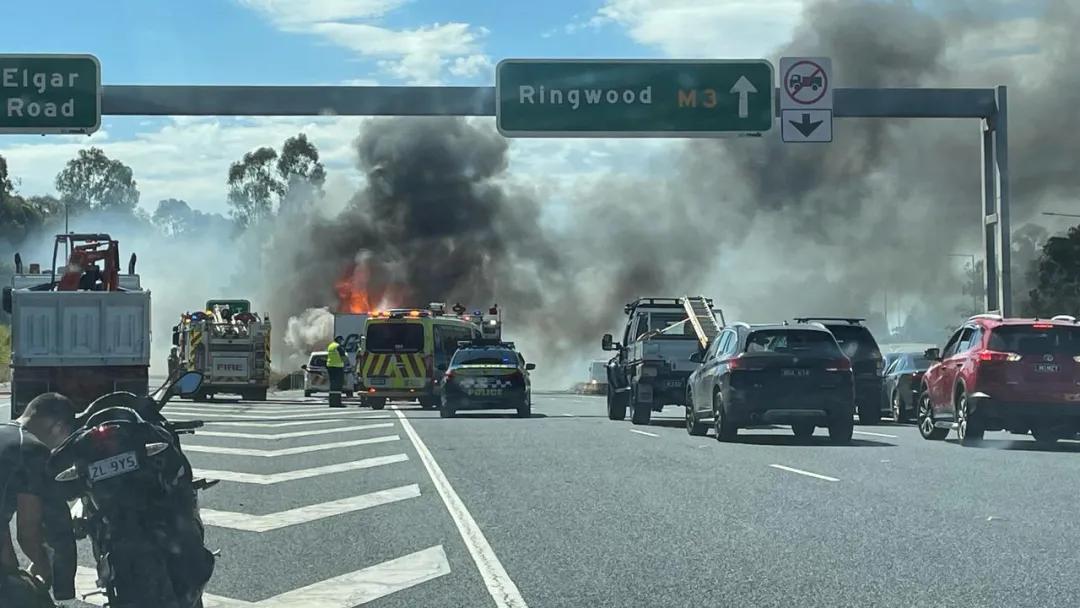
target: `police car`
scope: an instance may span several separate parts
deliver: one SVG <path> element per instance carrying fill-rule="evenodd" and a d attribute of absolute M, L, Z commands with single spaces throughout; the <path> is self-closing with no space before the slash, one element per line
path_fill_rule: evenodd
<path fill-rule="evenodd" d="M 482 338 L 477 340 L 459 342 L 458 348 L 451 359 L 443 380 L 440 415 L 444 418 L 452 417 L 460 410 L 497 409 L 515 409 L 520 417 L 529 417 L 531 413 L 531 385 L 529 372 L 535 369 L 535 364 L 526 362 L 513 343 L 491 338 Z"/>

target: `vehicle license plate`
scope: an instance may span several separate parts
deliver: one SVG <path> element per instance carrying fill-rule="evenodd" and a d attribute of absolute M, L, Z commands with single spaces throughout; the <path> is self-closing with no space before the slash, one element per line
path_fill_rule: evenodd
<path fill-rule="evenodd" d="M 106 479 L 131 472 L 139 469 L 139 465 L 134 451 L 130 451 L 124 453 L 94 462 L 89 465 L 89 473 L 90 481 L 97 481 Z"/>

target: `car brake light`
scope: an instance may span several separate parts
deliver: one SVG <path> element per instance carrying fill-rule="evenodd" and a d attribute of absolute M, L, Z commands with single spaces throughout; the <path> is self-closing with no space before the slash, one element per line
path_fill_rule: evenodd
<path fill-rule="evenodd" d="M 834 372 L 843 371 L 851 371 L 851 362 L 846 358 L 842 358 L 844 359 L 839 359 L 830 363 L 828 367 L 826 367 L 826 371 Z"/>
<path fill-rule="evenodd" d="M 984 350 L 980 352 L 978 356 L 980 361 L 1002 361 L 1015 362 L 1021 360 L 1020 354 Z"/>
<path fill-rule="evenodd" d="M 1035 323 L 1031 326 L 1034 328 L 1043 329 L 1048 329 L 1053 328 L 1053 324 L 1049 323 Z"/>
<path fill-rule="evenodd" d="M 728 361 L 729 368 L 733 370 L 740 370 L 759 371 L 764 368 L 757 366 L 751 366 L 748 360 L 742 358 L 742 355 L 738 355 Z"/>

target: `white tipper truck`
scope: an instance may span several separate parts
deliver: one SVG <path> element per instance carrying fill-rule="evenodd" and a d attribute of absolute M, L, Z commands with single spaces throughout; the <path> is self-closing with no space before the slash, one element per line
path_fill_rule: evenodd
<path fill-rule="evenodd" d="M 147 395 L 151 334 L 150 311 L 150 292 L 142 289 L 139 276 L 134 272 L 135 256 L 131 256 L 126 274 L 119 271 L 118 243 L 106 234 L 68 234 L 57 235 L 54 245 L 52 266 L 45 271 L 37 262 L 24 267 L 20 254 L 15 255 L 15 272 L 10 286 L 3 288 L 2 306 L 11 316 L 12 419 L 17 417 L 34 397 L 46 392 L 58 392 L 70 397 L 80 409 L 103 394 L 115 391 L 129 391 L 138 395 Z M 104 262 L 104 270 L 96 265 Z"/>

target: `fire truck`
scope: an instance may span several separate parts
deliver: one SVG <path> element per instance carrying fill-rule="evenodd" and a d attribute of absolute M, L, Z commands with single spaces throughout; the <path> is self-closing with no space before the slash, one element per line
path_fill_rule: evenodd
<path fill-rule="evenodd" d="M 142 288 L 135 270 L 136 255 L 131 255 L 126 274 L 120 271 L 118 242 L 106 234 L 67 233 L 55 236 L 51 267 L 44 269 L 36 262 L 24 267 L 20 253 L 15 255 L 15 269 L 11 285 L 3 289 L 2 306 L 11 316 L 12 419 L 18 417 L 30 400 L 42 393 L 55 391 L 67 395 L 81 408 L 103 394 L 115 391 L 129 391 L 138 395 L 147 395 L 150 357 L 150 293 Z"/>
<path fill-rule="evenodd" d="M 252 311 L 248 300 L 208 300 L 202 310 L 183 314 L 172 332 L 173 345 L 169 359 L 170 376 L 177 370 L 197 370 L 205 375 L 199 394 L 194 396 L 197 401 L 219 393 L 238 394 L 245 400 L 262 401 L 266 400 L 270 377 L 270 340 L 271 324 L 267 314 L 260 315 Z"/>
<path fill-rule="evenodd" d="M 459 343 L 490 337 L 498 338 L 501 334 L 501 315 L 497 306 L 490 307 L 486 315 L 481 309 L 471 312 L 459 303 L 448 313 L 444 303 L 432 303 L 426 308 L 404 308 L 373 312 L 365 323 L 362 345 L 356 359 L 358 385 L 363 405 L 369 405 L 374 409 L 382 409 L 388 400 L 416 400 L 425 410 L 438 407 L 441 392 L 441 380 Z"/>

